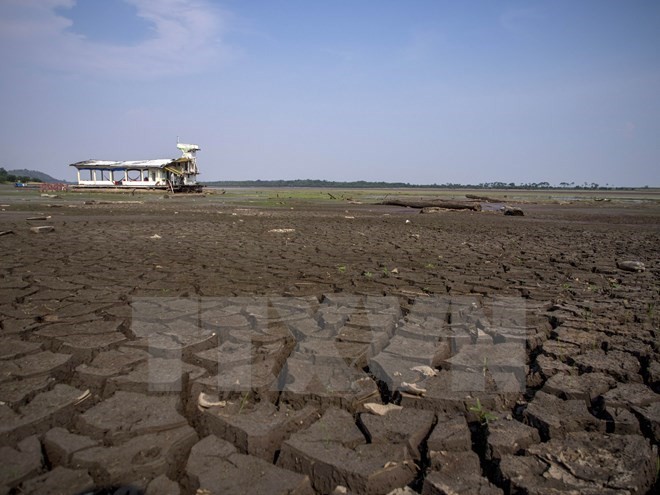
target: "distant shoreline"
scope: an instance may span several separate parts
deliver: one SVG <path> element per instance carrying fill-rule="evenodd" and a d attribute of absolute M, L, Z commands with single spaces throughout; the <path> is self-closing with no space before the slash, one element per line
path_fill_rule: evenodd
<path fill-rule="evenodd" d="M 300 179 L 298 180 L 250 180 L 228 181 L 200 181 L 199 183 L 207 187 L 220 188 L 224 187 L 231 188 L 312 188 L 357 189 L 448 189 L 452 190 L 459 189 L 488 190 L 530 190 L 553 191 L 611 191 L 660 190 L 660 186 L 613 186 L 571 185 L 567 186 L 545 185 L 547 183 L 535 183 L 517 184 L 497 182 L 477 184 L 413 184 L 397 182 L 351 181 L 344 182 L 340 181 L 310 180 Z"/>

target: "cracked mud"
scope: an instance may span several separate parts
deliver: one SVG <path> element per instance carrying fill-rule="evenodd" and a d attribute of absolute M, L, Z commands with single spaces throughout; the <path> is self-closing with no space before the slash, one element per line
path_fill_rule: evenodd
<path fill-rule="evenodd" d="M 527 204 L 523 218 L 486 211 L 455 211 L 421 215 L 413 210 L 354 204 L 295 204 L 293 208 L 239 208 L 213 197 L 155 198 L 140 203 L 67 201 L 55 210 L 40 201 L 10 203 L 0 215 L 0 230 L 15 232 L 0 239 L 0 494 L 72 494 L 130 485 L 148 494 L 273 493 L 277 494 L 384 493 L 463 494 L 648 494 L 656 490 L 660 433 L 660 264 L 660 208 L 654 204 Z M 51 231 L 35 234 L 25 219 L 48 210 Z M 644 262 L 643 273 L 619 268 L 626 259 Z"/>

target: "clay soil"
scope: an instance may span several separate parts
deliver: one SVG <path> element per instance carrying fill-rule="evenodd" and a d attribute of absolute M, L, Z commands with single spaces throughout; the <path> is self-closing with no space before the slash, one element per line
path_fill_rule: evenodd
<path fill-rule="evenodd" d="M 234 192 L 187 196 L 61 193 L 58 198 L 1 190 L 0 235 L 0 493 L 74 493 L 130 485 L 147 493 L 387 493 L 397 488 L 420 493 L 653 493 L 657 475 L 660 437 L 660 203 L 652 197 L 598 201 L 582 198 L 559 202 L 531 196 L 516 204 L 526 215 L 512 218 L 497 211 L 442 211 L 425 215 L 414 209 L 375 205 L 372 196 L 336 193 L 307 198 L 296 192 Z M 392 404 L 404 407 L 383 416 L 368 414 L 365 403 Z M 482 380 L 470 389 L 446 385 L 461 372 Z M 645 271 L 626 271 L 617 262 L 642 261 Z M 424 365 L 433 369 L 434 377 L 410 369 Z M 37 226 L 54 226 L 52 232 L 32 232 Z M 520 360 L 506 360 L 522 348 Z"/>

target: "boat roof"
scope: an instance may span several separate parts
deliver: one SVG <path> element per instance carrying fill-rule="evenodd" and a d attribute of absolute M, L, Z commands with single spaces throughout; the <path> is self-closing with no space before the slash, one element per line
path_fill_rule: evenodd
<path fill-rule="evenodd" d="M 70 166 L 86 169 L 101 169 L 105 170 L 118 169 L 133 169 L 156 168 L 161 168 L 168 165 L 190 160 L 186 158 L 180 158 L 176 159 L 158 159 L 144 160 L 122 161 L 94 160 L 87 160 L 70 164 Z"/>

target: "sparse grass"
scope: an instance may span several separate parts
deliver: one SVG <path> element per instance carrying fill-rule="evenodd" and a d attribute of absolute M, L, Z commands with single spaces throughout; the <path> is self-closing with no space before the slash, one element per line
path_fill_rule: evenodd
<path fill-rule="evenodd" d="M 250 394 L 250 390 L 248 390 L 242 398 L 239 410 L 237 414 L 239 414 L 240 415 L 247 403 L 247 400 Z"/>
<path fill-rule="evenodd" d="M 483 408 L 479 398 L 476 398 L 476 405 L 469 407 L 469 411 L 473 412 L 476 414 L 479 421 L 481 425 L 488 425 L 490 421 L 494 421 L 498 418 L 492 413 Z"/>

